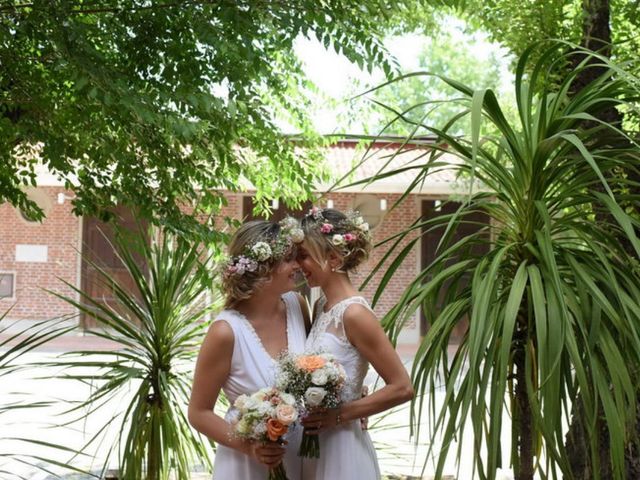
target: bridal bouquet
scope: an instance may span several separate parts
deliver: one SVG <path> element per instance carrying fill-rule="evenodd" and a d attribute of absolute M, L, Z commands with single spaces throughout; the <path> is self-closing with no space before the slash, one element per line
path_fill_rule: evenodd
<path fill-rule="evenodd" d="M 234 433 L 241 438 L 258 441 L 282 442 L 282 437 L 288 430 L 290 425 L 298 419 L 298 412 L 296 399 L 291 395 L 274 388 L 263 388 L 250 395 L 241 395 L 234 401 L 234 406 L 237 410 L 237 415 L 232 421 Z M 269 471 L 269 480 L 288 480 L 284 466 L 281 462 L 278 466 Z"/>
<path fill-rule="evenodd" d="M 335 360 L 334 356 L 328 353 L 320 353 L 316 354 L 286 354 L 279 359 L 278 371 L 276 379 L 276 388 L 291 394 L 301 403 L 303 412 L 319 408 L 335 408 L 341 403 L 340 394 L 346 380 L 346 374 L 344 368 Z M 317 435 L 304 435 L 298 454 L 305 457 L 319 457 L 319 440 Z"/>

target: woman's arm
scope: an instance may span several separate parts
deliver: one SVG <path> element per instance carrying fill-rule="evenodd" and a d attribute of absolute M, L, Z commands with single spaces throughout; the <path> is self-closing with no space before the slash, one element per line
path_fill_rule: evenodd
<path fill-rule="evenodd" d="M 278 466 L 284 454 L 284 447 L 268 441 L 265 445 L 258 443 L 250 442 L 233 435 L 231 425 L 213 411 L 221 389 L 229 374 L 234 345 L 234 334 L 230 326 L 224 320 L 213 323 L 205 337 L 197 359 L 191 395 L 188 410 L 188 420 L 194 428 L 219 444 L 238 450 L 254 458 L 259 462 L 271 467 Z"/>
<path fill-rule="evenodd" d="M 348 307 L 343 316 L 343 321 L 347 338 L 351 343 L 370 363 L 385 382 L 384 387 L 364 397 L 342 405 L 336 409 L 328 410 L 324 413 L 310 414 L 302 423 L 311 428 L 320 427 L 331 427 L 342 422 L 363 418 L 381 412 L 413 399 L 414 392 L 409 375 L 375 315 L 368 309 L 362 305 L 354 304 Z"/>

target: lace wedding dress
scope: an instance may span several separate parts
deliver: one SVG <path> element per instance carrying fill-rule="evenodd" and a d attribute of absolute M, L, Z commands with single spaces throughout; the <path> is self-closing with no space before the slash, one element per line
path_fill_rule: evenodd
<path fill-rule="evenodd" d="M 305 459 L 304 470 L 304 480 L 372 480 L 381 478 L 375 450 L 368 432 L 362 429 L 360 419 L 343 423 L 336 427 L 322 431 L 319 435 L 320 459 Z M 307 341 L 305 350 L 309 352 L 325 352 L 334 354 L 337 361 L 342 364 L 347 374 L 347 381 L 342 393 L 342 399 L 345 403 L 361 398 L 363 382 L 369 366 L 368 362 L 355 347 L 351 345 L 345 333 L 343 321 L 344 313 L 350 305 L 357 304 L 370 308 L 366 300 L 358 295 L 344 299 L 325 312 L 326 299 L 321 296 L 316 308 L 320 313 L 316 315 Z"/>

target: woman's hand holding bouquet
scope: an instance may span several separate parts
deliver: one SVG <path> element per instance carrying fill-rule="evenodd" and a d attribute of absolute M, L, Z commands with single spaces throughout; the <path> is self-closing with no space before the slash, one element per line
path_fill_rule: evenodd
<path fill-rule="evenodd" d="M 337 408 L 341 402 L 340 394 L 346 380 L 346 374 L 343 367 L 339 364 L 331 354 L 325 353 L 294 355 L 290 354 L 282 356 L 279 362 L 279 369 L 276 384 L 278 388 L 294 396 L 301 404 L 304 412 L 313 414 L 314 411 Z M 316 429 L 305 427 L 305 431 L 299 451 L 299 456 L 319 458 L 319 442 Z"/>
<path fill-rule="evenodd" d="M 281 460 L 281 448 L 273 448 L 278 444 L 284 444 L 283 437 L 299 416 L 296 399 L 291 395 L 273 388 L 264 388 L 250 395 L 240 395 L 233 404 L 237 411 L 237 415 L 232 421 L 234 434 L 241 438 L 251 441 L 250 454 L 269 467 L 269 480 L 287 480 L 287 475 Z"/>

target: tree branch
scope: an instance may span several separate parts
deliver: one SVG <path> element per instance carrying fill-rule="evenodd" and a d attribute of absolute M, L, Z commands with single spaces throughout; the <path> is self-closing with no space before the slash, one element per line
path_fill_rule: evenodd
<path fill-rule="evenodd" d="M 131 12 L 179 7 L 189 5 L 196 5 L 200 4 L 204 5 L 209 4 L 217 4 L 222 3 L 216 0 L 184 0 L 169 3 L 129 8 L 116 8 L 112 7 L 96 8 L 86 9 L 88 8 L 81 8 L 73 10 L 69 13 L 76 14 L 114 13 L 127 12 Z M 0 12 L 5 12 L 28 8 L 35 8 L 35 3 L 26 3 L 17 5 L 0 7 Z"/>

